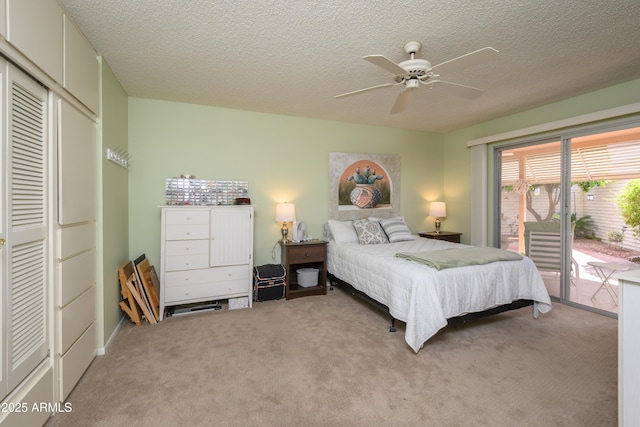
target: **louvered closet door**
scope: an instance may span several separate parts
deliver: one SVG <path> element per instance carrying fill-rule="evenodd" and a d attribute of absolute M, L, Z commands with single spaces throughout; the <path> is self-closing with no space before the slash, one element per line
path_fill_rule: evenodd
<path fill-rule="evenodd" d="M 7 193 L 3 195 L 6 208 L 4 222 L 6 243 L 2 251 L 3 262 L 2 283 L 4 294 L 2 309 L 6 314 L 4 318 L 6 324 L 3 328 L 3 371 L 7 377 L 2 379 L 9 391 L 21 382 L 48 354 L 47 312 L 47 157 L 47 90 L 20 71 L 10 65 L 7 69 L 7 93 L 2 95 L 6 113 L 7 139 L 2 141 L 6 148 L 7 157 L 4 162 Z"/>

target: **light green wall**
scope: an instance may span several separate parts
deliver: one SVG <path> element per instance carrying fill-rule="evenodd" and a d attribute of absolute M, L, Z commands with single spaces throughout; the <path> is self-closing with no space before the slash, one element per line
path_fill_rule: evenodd
<path fill-rule="evenodd" d="M 328 216 L 329 152 L 346 152 L 399 155 L 401 159 L 401 213 L 406 217 L 409 227 L 416 232 L 433 226 L 426 221 L 429 201 L 441 199 L 443 188 L 443 156 L 442 135 L 429 133 L 301 118 L 139 98 L 129 98 L 129 150 L 133 156 L 129 176 L 129 251 L 131 258 L 145 253 L 153 265 L 159 265 L 160 239 L 160 207 L 164 202 L 165 179 L 189 173 L 199 179 L 220 180 L 248 180 L 249 195 L 255 208 L 255 222 L 254 261 L 256 265 L 279 262 L 279 253 L 272 259 L 272 251 L 279 237 L 279 226 L 274 220 L 276 203 L 286 201 L 295 203 L 298 218 L 307 222 L 308 232 L 314 237 L 321 237 L 322 227 Z"/>
<path fill-rule="evenodd" d="M 98 346 L 103 347 L 110 338 L 123 315 L 117 303 L 121 300 L 117 271 L 129 258 L 128 237 L 129 232 L 128 207 L 128 175 L 127 170 L 107 160 L 105 154 L 107 148 L 115 149 L 119 147 L 126 150 L 128 146 L 128 98 L 106 62 L 101 60 L 101 120 L 98 127 L 99 167 L 101 171 L 102 195 L 100 202 L 99 228 L 98 261 L 99 287 L 98 316 L 102 318 L 102 330 L 98 334 Z"/>
<path fill-rule="evenodd" d="M 463 242 L 468 243 L 470 234 L 471 210 L 471 195 L 470 191 L 472 179 L 470 175 L 471 161 L 470 150 L 466 144 L 470 140 L 537 125 L 630 104 L 640 102 L 640 79 L 593 92 L 487 122 L 444 135 L 444 198 L 447 202 L 447 223 L 446 228 L 463 232 Z M 490 180 L 492 172 L 488 171 Z"/>
<path fill-rule="evenodd" d="M 275 204 L 284 201 L 295 202 L 298 217 L 306 221 L 311 235 L 319 237 L 328 213 L 328 152 L 345 152 L 401 155 L 401 209 L 413 232 L 433 228 L 432 218 L 426 219 L 430 200 L 447 201 L 448 215 L 443 221 L 443 229 L 463 232 L 463 242 L 469 242 L 471 213 L 470 196 L 470 151 L 466 145 L 469 140 L 636 102 L 640 102 L 640 80 L 630 82 L 480 124 L 444 135 L 250 112 L 187 104 L 127 97 L 106 64 L 102 64 L 103 147 L 127 147 L 133 158 L 129 173 L 103 159 L 103 243 L 104 282 L 103 297 L 104 334 L 108 340 L 122 315 L 117 306 L 119 299 L 116 271 L 127 259 L 146 253 L 153 265 L 159 263 L 160 216 L 158 207 L 164 203 L 164 186 L 166 178 L 189 173 L 203 179 L 248 180 L 252 202 L 256 207 L 254 251 L 256 264 L 279 262 L 279 256 L 271 257 L 272 250 L 279 236 L 279 225 L 274 222 Z"/>

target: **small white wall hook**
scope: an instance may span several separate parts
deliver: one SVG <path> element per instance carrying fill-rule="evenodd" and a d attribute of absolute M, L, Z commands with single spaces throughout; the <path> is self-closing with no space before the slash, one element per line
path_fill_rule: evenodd
<path fill-rule="evenodd" d="M 132 156 L 127 150 L 118 146 L 114 149 L 107 148 L 107 159 L 126 169 L 130 166 L 130 160 Z"/>

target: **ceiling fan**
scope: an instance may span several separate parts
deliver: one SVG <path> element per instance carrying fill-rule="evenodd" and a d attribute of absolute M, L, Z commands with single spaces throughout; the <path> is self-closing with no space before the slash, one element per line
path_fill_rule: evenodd
<path fill-rule="evenodd" d="M 400 85 L 404 85 L 405 89 L 398 95 L 390 113 L 395 114 L 404 111 L 412 92 L 422 84 L 429 88 L 440 84 L 445 85 L 450 92 L 456 95 L 470 99 L 474 99 L 480 96 L 484 91 L 480 89 L 438 79 L 440 75 L 458 69 L 462 69 L 495 59 L 499 52 L 491 47 L 486 47 L 439 64 L 432 66 L 430 62 L 424 59 L 415 58 L 415 54 L 421 50 L 422 44 L 416 41 L 412 41 L 404 44 L 404 50 L 411 58 L 397 64 L 382 55 L 374 55 L 364 56 L 363 59 L 388 71 L 394 75 L 392 82 L 357 90 L 334 96 L 337 99 L 381 88 Z"/>

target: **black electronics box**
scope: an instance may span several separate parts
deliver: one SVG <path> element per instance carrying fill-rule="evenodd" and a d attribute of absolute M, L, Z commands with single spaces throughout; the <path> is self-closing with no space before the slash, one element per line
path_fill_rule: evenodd
<path fill-rule="evenodd" d="M 285 294 L 285 270 L 283 266 L 279 264 L 268 264 L 260 266 L 254 266 L 254 288 L 253 299 L 258 302 L 270 300 L 280 300 Z"/>

